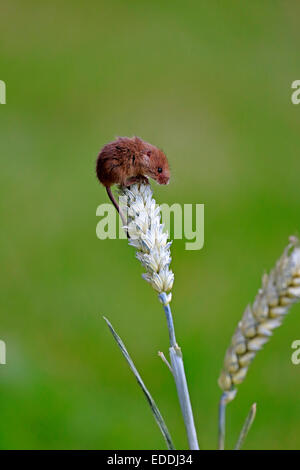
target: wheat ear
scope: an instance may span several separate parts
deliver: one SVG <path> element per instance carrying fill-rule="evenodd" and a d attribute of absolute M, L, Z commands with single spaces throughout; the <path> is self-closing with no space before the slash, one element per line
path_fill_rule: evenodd
<path fill-rule="evenodd" d="M 127 214 L 127 224 L 125 228 L 129 236 L 129 244 L 136 248 L 136 256 L 147 272 L 141 276 L 155 289 L 163 306 L 167 321 L 170 343 L 169 353 L 170 351 L 171 368 L 174 378 L 187 434 L 190 449 L 199 449 L 191 404 L 188 389 L 181 350 L 176 341 L 175 330 L 170 306 L 171 298 L 171 291 L 174 280 L 174 274 L 170 268 L 171 258 L 170 250 L 171 242 L 167 242 L 168 236 L 161 221 L 160 207 L 156 205 L 150 185 L 136 184 L 126 188 L 121 188 L 119 199 L 123 214 Z"/>
<path fill-rule="evenodd" d="M 226 404 L 234 399 L 237 391 L 235 387 L 245 379 L 249 366 L 257 353 L 269 339 L 274 329 L 280 326 L 284 318 L 292 305 L 300 300 L 300 249 L 298 239 L 291 237 L 289 245 L 285 249 L 281 257 L 269 275 L 264 274 L 262 281 L 262 286 L 258 293 L 252 306 L 248 305 L 240 322 L 231 340 L 230 346 L 226 352 L 223 369 L 219 378 L 218 383 L 223 392 L 220 403 L 219 412 L 219 448 L 224 448 L 225 422 L 225 410 Z"/>

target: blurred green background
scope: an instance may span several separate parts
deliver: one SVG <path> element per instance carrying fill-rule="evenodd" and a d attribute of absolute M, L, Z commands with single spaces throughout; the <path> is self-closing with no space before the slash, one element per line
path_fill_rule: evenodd
<path fill-rule="evenodd" d="M 0 448 L 36 448 L 165 449 L 164 443 L 144 397 L 101 317 L 106 314 L 125 342 L 165 418 L 177 448 L 186 448 L 187 444 L 172 377 L 157 356 L 158 349 L 168 353 L 168 336 L 163 311 L 154 292 L 141 278 L 142 269 L 126 241 L 96 239 L 96 207 L 108 198 L 93 173 L 98 150 L 117 135 L 138 135 L 166 150 L 172 169 L 172 181 L 168 187 L 153 186 L 157 202 L 205 203 L 205 247 L 199 251 L 185 251 L 184 241 L 174 240 L 172 251 L 175 279 L 172 304 L 178 339 L 183 350 L 201 448 L 217 448 L 217 405 L 220 395 L 217 380 L 228 343 L 247 303 L 254 299 L 264 269 L 270 269 L 286 245 L 288 236 L 299 232 L 299 178 L 300 170 L 299 147 L 300 107 L 291 104 L 291 83 L 299 77 L 299 3 L 295 1 L 142 1 L 11 1 L 1 2 L 1 76 L 7 86 L 7 105 L 0 105 L 1 193 L 1 314 L 0 337 L 7 344 L 7 365 L 0 367 Z M 298 304 L 253 364 L 234 401 L 228 408 L 228 446 L 232 448 L 252 401 L 258 404 L 257 418 L 244 447 L 251 449 L 300 449 L 300 366 L 291 365 L 292 341 L 300 338 L 300 308 Z"/>

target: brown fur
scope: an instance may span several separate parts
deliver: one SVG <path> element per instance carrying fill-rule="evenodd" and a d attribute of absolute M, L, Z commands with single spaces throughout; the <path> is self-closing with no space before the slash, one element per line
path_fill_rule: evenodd
<path fill-rule="evenodd" d="M 163 151 L 137 137 L 127 138 L 129 137 L 120 137 L 113 142 L 106 144 L 102 149 L 97 160 L 96 171 L 99 181 L 107 188 L 115 184 L 123 186 L 128 186 L 138 181 L 142 181 L 146 182 L 148 177 L 152 178 L 160 184 L 168 184 L 170 176 L 168 161 Z M 157 170 L 161 168 L 161 173 Z"/>

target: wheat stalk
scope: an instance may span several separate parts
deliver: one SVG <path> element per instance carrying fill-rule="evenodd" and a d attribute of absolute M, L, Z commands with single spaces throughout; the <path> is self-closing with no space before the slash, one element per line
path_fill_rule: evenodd
<path fill-rule="evenodd" d="M 190 449 L 199 449 L 192 410 L 185 373 L 182 354 L 181 350 L 176 341 L 175 330 L 170 305 L 172 296 L 171 291 L 174 280 L 174 274 L 170 268 L 171 258 L 170 250 L 171 242 L 168 242 L 168 233 L 164 231 L 164 227 L 161 222 L 160 207 L 156 205 L 151 188 L 149 184 L 135 184 L 127 188 L 119 188 L 119 199 L 122 212 L 127 218 L 127 225 L 123 228 L 127 230 L 130 245 L 136 248 L 136 257 L 147 271 L 141 276 L 158 292 L 159 300 L 163 305 L 167 321 L 170 343 L 169 353 L 170 351 L 171 368 L 174 378 L 187 434 Z"/>
<path fill-rule="evenodd" d="M 291 237 L 289 245 L 285 249 L 281 257 L 269 275 L 264 274 L 262 281 L 262 286 L 258 293 L 252 306 L 248 305 L 231 340 L 231 343 L 225 355 L 224 366 L 218 381 L 219 386 L 223 390 L 219 410 L 219 448 L 224 448 L 225 424 L 225 408 L 227 403 L 233 400 L 237 392 L 236 385 L 240 384 L 245 378 L 250 364 L 253 360 L 257 353 L 270 338 L 274 329 L 280 326 L 284 318 L 292 305 L 300 300 L 300 251 L 299 242 L 295 237 Z"/>

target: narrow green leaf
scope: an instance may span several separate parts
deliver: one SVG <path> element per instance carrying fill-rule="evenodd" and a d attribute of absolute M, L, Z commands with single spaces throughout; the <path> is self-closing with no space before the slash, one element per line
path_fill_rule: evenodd
<path fill-rule="evenodd" d="M 131 369 L 135 376 L 138 383 L 142 389 L 144 393 L 149 404 L 155 419 L 161 431 L 169 449 L 174 450 L 175 448 L 171 438 L 170 434 L 161 414 L 156 404 L 145 385 L 130 356 L 123 342 L 116 332 L 111 324 L 107 318 L 103 317 L 107 324 L 121 351 L 128 363 Z"/>
<path fill-rule="evenodd" d="M 246 419 L 242 429 L 236 445 L 234 450 L 240 450 L 251 427 L 255 418 L 256 414 L 256 403 L 254 403 L 251 407 L 250 411 Z"/>

